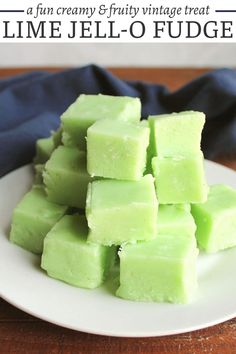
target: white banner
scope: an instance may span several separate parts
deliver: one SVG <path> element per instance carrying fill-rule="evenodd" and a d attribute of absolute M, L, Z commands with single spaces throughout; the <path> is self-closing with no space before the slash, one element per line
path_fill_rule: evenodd
<path fill-rule="evenodd" d="M 148 0 L 67 0 L 47 0 L 43 1 L 27 0 L 0 1 L 0 42 L 15 43 L 40 42 L 48 43 L 52 42 L 83 43 L 89 42 L 114 43 L 139 43 L 144 42 L 148 43 L 207 42 L 236 42 L 236 2 L 232 0 Z"/>

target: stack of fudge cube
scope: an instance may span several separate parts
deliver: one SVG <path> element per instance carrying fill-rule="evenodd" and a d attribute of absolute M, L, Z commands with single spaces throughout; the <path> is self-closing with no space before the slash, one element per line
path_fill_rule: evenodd
<path fill-rule="evenodd" d="M 191 111 L 153 116 L 149 116 L 147 120 L 141 121 L 141 104 L 138 98 L 97 95 L 80 95 L 78 99 L 62 114 L 60 128 L 48 138 L 38 140 L 36 145 L 35 170 L 35 180 L 32 190 L 26 194 L 14 211 L 10 237 L 11 241 L 28 250 L 37 254 L 42 254 L 41 266 L 50 276 L 75 286 L 92 289 L 101 285 L 106 278 L 116 259 L 117 251 L 119 256 L 120 284 L 116 294 L 121 298 L 138 301 L 147 301 L 185 303 L 193 300 L 196 293 L 197 283 L 196 262 L 199 248 L 207 252 L 216 252 L 236 245 L 236 193 L 232 188 L 222 185 L 218 185 L 208 188 L 206 181 L 201 146 L 201 135 L 205 120 L 204 113 Z"/>

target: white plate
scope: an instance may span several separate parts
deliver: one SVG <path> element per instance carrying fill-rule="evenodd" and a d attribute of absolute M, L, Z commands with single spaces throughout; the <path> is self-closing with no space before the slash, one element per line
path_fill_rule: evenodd
<path fill-rule="evenodd" d="M 128 337 L 141 337 L 167 335 L 181 333 L 198 329 L 213 325 L 234 317 L 236 313 L 236 283 L 235 279 L 236 259 L 236 248 L 224 251 L 216 255 L 209 255 L 201 254 L 198 261 L 199 290 L 195 301 L 188 305 L 181 305 L 150 303 L 140 303 L 122 300 L 113 295 L 116 285 L 110 281 L 101 288 L 94 290 L 79 289 L 50 278 L 39 268 L 40 258 L 35 256 L 12 244 L 8 240 L 8 234 L 12 211 L 19 200 L 30 187 L 32 180 L 32 171 L 30 166 L 26 166 L 11 173 L 0 180 L 0 296 L 22 310 L 47 321 L 72 329 L 97 334 Z M 222 166 L 206 161 L 207 178 L 210 184 L 219 183 L 226 183 L 236 188 L 236 173 Z"/>

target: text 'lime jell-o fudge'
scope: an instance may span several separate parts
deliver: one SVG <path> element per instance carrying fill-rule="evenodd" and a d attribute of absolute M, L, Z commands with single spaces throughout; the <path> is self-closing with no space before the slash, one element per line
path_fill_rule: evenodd
<path fill-rule="evenodd" d="M 147 149 L 149 142 L 149 128 L 146 127 L 139 124 L 135 124 L 119 121 L 114 121 L 106 119 L 95 122 L 87 131 L 87 168 L 90 175 L 123 180 L 139 180 L 143 175 L 146 165 Z"/>
<path fill-rule="evenodd" d="M 75 286 L 92 289 L 101 285 L 109 271 L 110 267 L 114 263 L 115 253 L 115 247 L 108 247 L 101 245 L 91 243 L 87 243 L 87 238 L 88 230 L 86 218 L 77 214 L 72 215 L 66 215 L 57 223 L 47 235 L 44 241 L 44 248 L 42 258 L 41 267 L 46 270 L 49 276 L 63 281 Z"/>
<path fill-rule="evenodd" d="M 43 186 L 35 186 L 32 190 L 27 193 L 16 207 L 13 214 L 12 225 L 10 233 L 10 241 L 34 253 L 38 254 L 42 253 L 43 247 L 43 242 L 46 235 L 58 220 L 65 214 L 67 207 L 65 206 L 58 205 L 47 200 Z"/>
<path fill-rule="evenodd" d="M 140 242 L 133 244 L 122 245 L 119 253 L 120 261 L 120 286 L 115 294 L 123 298 L 136 301 L 151 301 L 162 302 L 187 303 L 193 300 L 197 286 L 196 265 L 196 259 L 198 254 L 198 250 L 196 246 L 196 241 L 194 237 L 178 234 L 180 235 L 159 234 L 154 241 Z"/>
<path fill-rule="evenodd" d="M 146 175 L 138 181 L 102 180 L 93 182 L 89 185 L 86 204 L 86 214 L 90 230 L 88 238 L 89 241 L 106 245 L 119 245 L 126 242 L 133 242 L 139 240 L 149 240 L 155 238 L 157 234 L 157 219 L 158 203 L 156 197 L 153 178 L 151 175 Z"/>
<path fill-rule="evenodd" d="M 236 190 L 224 185 L 215 185 L 210 187 L 208 199 L 205 203 L 192 205 L 192 211 L 197 227 L 196 236 L 199 247 L 207 252 L 212 253 L 231 247 L 236 246 Z"/>
<path fill-rule="evenodd" d="M 71 206 L 72 207 L 85 208 L 86 197 L 88 184 L 92 179 L 87 172 L 86 165 L 86 153 L 75 148 L 70 148 L 63 146 L 59 146 L 52 154 L 45 166 L 43 177 L 46 191 L 48 196 L 48 200 L 59 204 Z"/>
<path fill-rule="evenodd" d="M 86 150 L 86 142 L 85 138 L 87 134 L 87 129 L 98 120 L 104 119 L 119 120 L 129 122 L 138 123 L 141 116 L 141 103 L 139 99 L 130 97 L 121 96 L 95 95 L 86 95 L 82 94 L 78 98 L 62 115 L 61 117 L 63 129 L 62 140 L 63 144 L 67 146 L 76 146 L 82 150 Z"/>

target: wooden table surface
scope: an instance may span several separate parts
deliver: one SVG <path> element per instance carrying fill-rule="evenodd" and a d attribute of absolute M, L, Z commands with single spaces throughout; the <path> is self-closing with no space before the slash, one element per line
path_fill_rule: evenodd
<path fill-rule="evenodd" d="M 236 319 L 205 329 L 180 335 L 149 338 L 119 338 L 91 335 L 62 328 L 43 321 L 29 315 L 17 309 L 0 298 L 0 354 L 52 354 L 56 353 L 65 354 L 71 354 L 84 353 L 88 354 L 125 353 L 156 353 L 160 354 L 164 353 L 199 354 L 197 353 L 226 354 L 231 354 L 236 353 Z M 161 83 L 168 86 L 170 90 L 177 89 L 188 81 L 209 70 L 210 69 L 158 69 L 154 68 L 150 69 L 142 68 L 112 68 L 109 70 L 122 79 L 142 80 Z M 30 67 L 23 69 L 0 69 L 0 79 L 9 76 L 32 70 Z M 225 160 L 220 162 L 236 169 L 236 161 L 229 161 Z M 57 68 L 49 70 L 56 71 L 61 69 Z"/>

